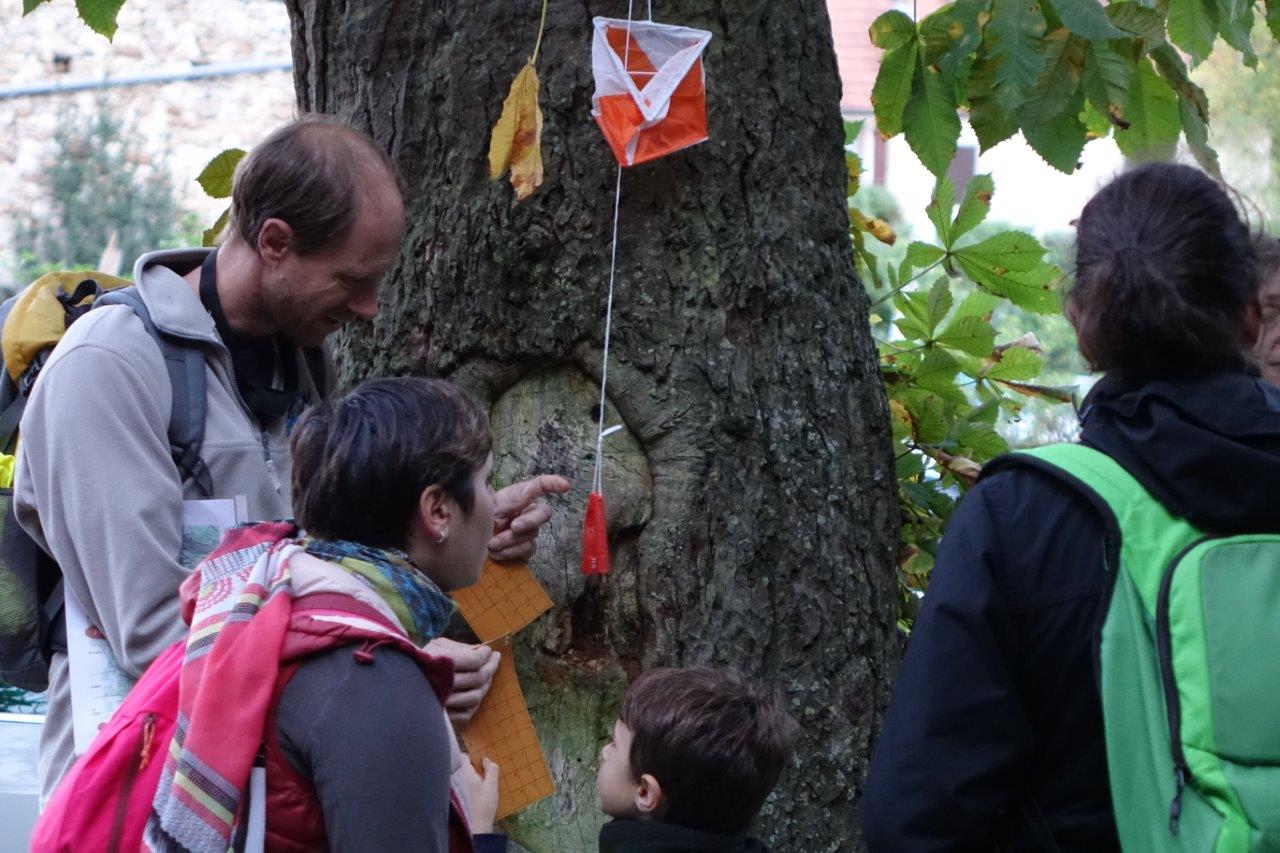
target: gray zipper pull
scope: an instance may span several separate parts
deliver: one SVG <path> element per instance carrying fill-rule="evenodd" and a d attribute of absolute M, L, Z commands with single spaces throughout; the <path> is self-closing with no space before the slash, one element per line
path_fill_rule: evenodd
<path fill-rule="evenodd" d="M 276 467 L 270 451 L 267 434 L 264 431 L 261 435 L 261 440 L 265 464 L 271 478 L 274 488 L 277 493 L 281 492 L 281 483 L 277 473 Z"/>

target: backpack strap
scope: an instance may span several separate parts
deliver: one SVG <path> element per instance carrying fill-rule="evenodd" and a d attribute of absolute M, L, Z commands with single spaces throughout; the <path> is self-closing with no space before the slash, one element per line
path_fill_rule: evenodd
<path fill-rule="evenodd" d="M 1109 568 L 1115 568 L 1115 558 L 1130 575 L 1153 613 L 1161 573 L 1170 560 L 1187 545 L 1202 537 L 1203 533 L 1181 517 L 1175 516 L 1147 491 L 1137 479 L 1105 453 L 1080 444 L 1056 444 L 1034 449 L 1005 454 L 989 462 L 984 468 L 982 477 L 1019 465 L 1033 467 L 1072 487 L 1097 508 L 1118 540 L 1108 555 Z"/>
<path fill-rule="evenodd" d="M 115 304 L 125 305 L 132 309 L 161 350 L 169 376 L 172 392 L 172 403 L 168 434 L 172 457 L 184 481 L 190 479 L 207 498 L 213 495 L 212 477 L 201 455 L 207 411 L 206 386 L 206 369 L 203 351 L 199 347 L 162 332 L 156 327 L 145 304 L 135 286 L 111 291 L 95 301 L 95 306 Z"/>
<path fill-rule="evenodd" d="M 0 370 L 0 425 L 0 452 L 13 454 L 16 434 L 26 404 L 26 395 L 21 392 L 16 382 L 11 378 L 6 370 Z M 2 329 L 19 297 L 15 295 L 0 304 L 0 329 Z"/>

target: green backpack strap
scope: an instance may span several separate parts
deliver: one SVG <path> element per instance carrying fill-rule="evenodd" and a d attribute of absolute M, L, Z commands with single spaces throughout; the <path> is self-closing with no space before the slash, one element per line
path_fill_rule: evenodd
<path fill-rule="evenodd" d="M 1073 487 L 1098 508 L 1117 540 L 1107 556 L 1109 569 L 1116 569 L 1116 560 L 1128 572 L 1149 613 L 1153 616 L 1163 568 L 1186 546 L 1202 537 L 1203 533 L 1184 520 L 1173 515 L 1118 463 L 1102 452 L 1080 444 L 1057 444 L 1005 454 L 992 461 L 984 468 L 983 477 L 1019 465 L 1034 467 Z"/>

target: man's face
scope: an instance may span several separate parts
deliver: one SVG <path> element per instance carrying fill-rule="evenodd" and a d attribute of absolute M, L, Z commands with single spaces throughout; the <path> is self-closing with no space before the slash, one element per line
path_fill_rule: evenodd
<path fill-rule="evenodd" d="M 272 323 L 285 337 L 302 346 L 316 346 L 344 324 L 357 317 L 371 319 L 378 311 L 377 289 L 381 279 L 397 258 L 404 229 L 404 207 L 398 192 L 393 186 L 381 184 L 362 193 L 351 229 L 339 245 L 311 255 L 301 255 L 291 251 L 265 272 L 262 285 L 263 303 Z"/>
<path fill-rule="evenodd" d="M 1258 291 L 1258 297 L 1261 308 L 1261 328 L 1254 350 L 1254 356 L 1265 379 L 1273 385 L 1280 386 L 1280 270 L 1275 270 L 1264 279 Z"/>

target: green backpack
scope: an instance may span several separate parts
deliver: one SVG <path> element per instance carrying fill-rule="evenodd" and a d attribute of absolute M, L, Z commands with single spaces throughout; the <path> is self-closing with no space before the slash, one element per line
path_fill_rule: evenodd
<path fill-rule="evenodd" d="M 1107 519 L 1111 530 L 1106 557 L 1111 593 L 1100 633 L 1099 669 L 1111 795 L 1121 843 L 1126 851 L 1280 851 L 1280 534 L 1209 535 L 1167 512 L 1130 474 L 1104 453 L 1079 445 L 1056 445 L 1008 455 L 989 467 L 993 471 L 1011 464 L 1029 464 L 1066 482 L 1090 498 Z"/>

